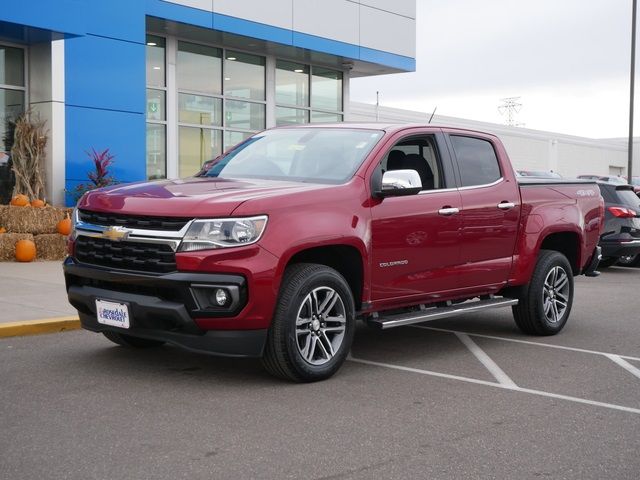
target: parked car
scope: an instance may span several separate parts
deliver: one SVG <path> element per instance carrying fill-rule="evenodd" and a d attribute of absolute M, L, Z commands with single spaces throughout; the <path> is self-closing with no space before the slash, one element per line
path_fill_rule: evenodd
<path fill-rule="evenodd" d="M 561 174 L 551 171 L 538 171 L 522 170 L 518 170 L 516 175 L 523 177 L 528 177 L 551 178 L 562 178 Z"/>
<path fill-rule="evenodd" d="M 583 179 L 594 180 L 602 182 L 610 183 L 618 185 L 625 185 L 629 183 L 626 178 L 620 176 L 616 176 L 586 175 L 580 175 L 576 178 Z"/>
<path fill-rule="evenodd" d="M 574 275 L 596 276 L 604 205 L 595 182 L 516 177 L 501 141 L 493 135 L 467 130 L 422 126 L 363 124 L 334 124 L 277 128 L 257 134 L 216 160 L 205 173 L 191 178 L 111 187 L 86 193 L 78 204 L 64 270 L 69 301 L 78 311 L 82 326 L 126 347 L 147 347 L 169 343 L 194 351 L 230 356 L 262 357 L 265 368 L 274 375 L 294 381 L 316 381 L 332 376 L 348 356 L 358 318 L 377 328 L 385 329 L 493 308 L 512 307 L 517 326 L 527 334 L 550 335 L 560 332 L 568 320 L 574 297 Z"/>
<path fill-rule="evenodd" d="M 633 185 L 635 193 L 639 196 L 640 196 L 640 177 L 634 176 L 631 180 L 631 185 Z"/>
<path fill-rule="evenodd" d="M 598 185 L 605 202 L 605 226 L 599 243 L 602 249 L 602 258 L 600 264 L 603 267 L 611 266 L 617 262 L 635 266 L 639 263 L 637 258 L 640 251 L 640 198 L 635 194 L 631 185 L 599 182 Z"/>

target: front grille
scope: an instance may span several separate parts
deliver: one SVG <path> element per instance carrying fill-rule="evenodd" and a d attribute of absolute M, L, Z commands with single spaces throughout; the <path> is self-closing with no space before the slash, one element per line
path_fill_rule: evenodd
<path fill-rule="evenodd" d="M 169 245 L 134 242 L 116 242 L 105 239 L 80 236 L 76 239 L 75 250 L 75 257 L 79 262 L 112 268 L 157 273 L 168 273 L 176 270 L 175 254 Z"/>
<path fill-rule="evenodd" d="M 187 218 L 169 217 L 146 216 L 106 213 L 83 210 L 78 211 L 80 221 L 89 224 L 107 226 L 120 226 L 136 229 L 176 231 L 181 230 L 191 219 Z"/>

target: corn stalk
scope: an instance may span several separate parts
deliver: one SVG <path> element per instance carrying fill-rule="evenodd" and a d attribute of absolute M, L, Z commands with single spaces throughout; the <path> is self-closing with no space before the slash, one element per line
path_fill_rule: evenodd
<path fill-rule="evenodd" d="M 16 181 L 13 194 L 23 194 L 32 199 L 44 199 L 45 193 L 45 166 L 47 138 L 46 122 L 41 119 L 29 109 L 15 121 L 14 141 L 11 151 L 11 158 Z"/>

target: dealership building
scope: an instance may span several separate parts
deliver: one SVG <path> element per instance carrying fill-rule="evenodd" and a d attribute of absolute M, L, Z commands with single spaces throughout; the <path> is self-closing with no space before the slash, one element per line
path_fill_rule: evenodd
<path fill-rule="evenodd" d="M 350 82 L 352 78 L 415 71 L 416 0 L 27 0 L 6 3 L 0 11 L 0 203 L 6 203 L 14 186 L 10 168 L 11 130 L 8 123 L 29 108 L 45 120 L 48 133 L 46 168 L 47 198 L 52 204 L 73 203 L 70 193 L 79 183 L 86 183 L 92 164 L 87 152 L 107 150 L 116 157 L 112 172 L 119 182 L 190 176 L 199 170 L 202 163 L 257 131 L 274 126 L 312 122 L 369 121 L 427 123 L 430 114 L 349 102 Z M 493 132 L 502 139 L 516 168 L 527 170 L 553 170 L 569 177 L 578 174 L 626 175 L 626 140 L 598 140 L 440 116 L 435 116 L 434 123 Z M 633 171 L 640 174 L 640 165 L 637 160 Z"/>
<path fill-rule="evenodd" d="M 9 155 L 11 140 L 7 134 L 7 123 L 29 107 L 48 123 L 47 190 L 51 203 L 64 203 L 65 192 L 86 181 L 92 163 L 87 152 L 109 150 L 115 157 L 113 173 L 120 182 L 187 176 L 197 172 L 202 163 L 257 131 L 274 126 L 300 123 L 342 121 L 349 117 L 349 83 L 351 78 L 415 70 L 415 0 L 108 0 L 26 0 L 8 3 L 0 11 L 0 197 L 10 194 Z"/>

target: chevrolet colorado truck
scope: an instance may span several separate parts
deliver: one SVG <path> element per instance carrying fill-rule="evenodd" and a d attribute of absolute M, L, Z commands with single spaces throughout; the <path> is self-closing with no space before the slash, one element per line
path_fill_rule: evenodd
<path fill-rule="evenodd" d="M 562 330 L 569 317 L 574 296 L 574 275 L 596 276 L 600 252 L 597 245 L 604 218 L 603 200 L 595 183 L 581 180 L 516 178 L 502 143 L 493 135 L 474 131 L 432 126 L 364 124 L 334 124 L 276 128 L 256 134 L 213 161 L 194 177 L 108 187 L 85 194 L 76 206 L 64 269 L 69 302 L 78 310 L 82 326 L 124 346 L 144 348 L 169 343 L 189 350 L 227 356 L 259 357 L 272 375 L 299 382 L 325 379 L 335 373 L 348 356 L 358 318 L 377 328 L 385 329 L 492 308 L 511 307 L 517 326 L 528 335 L 553 335 Z"/>

